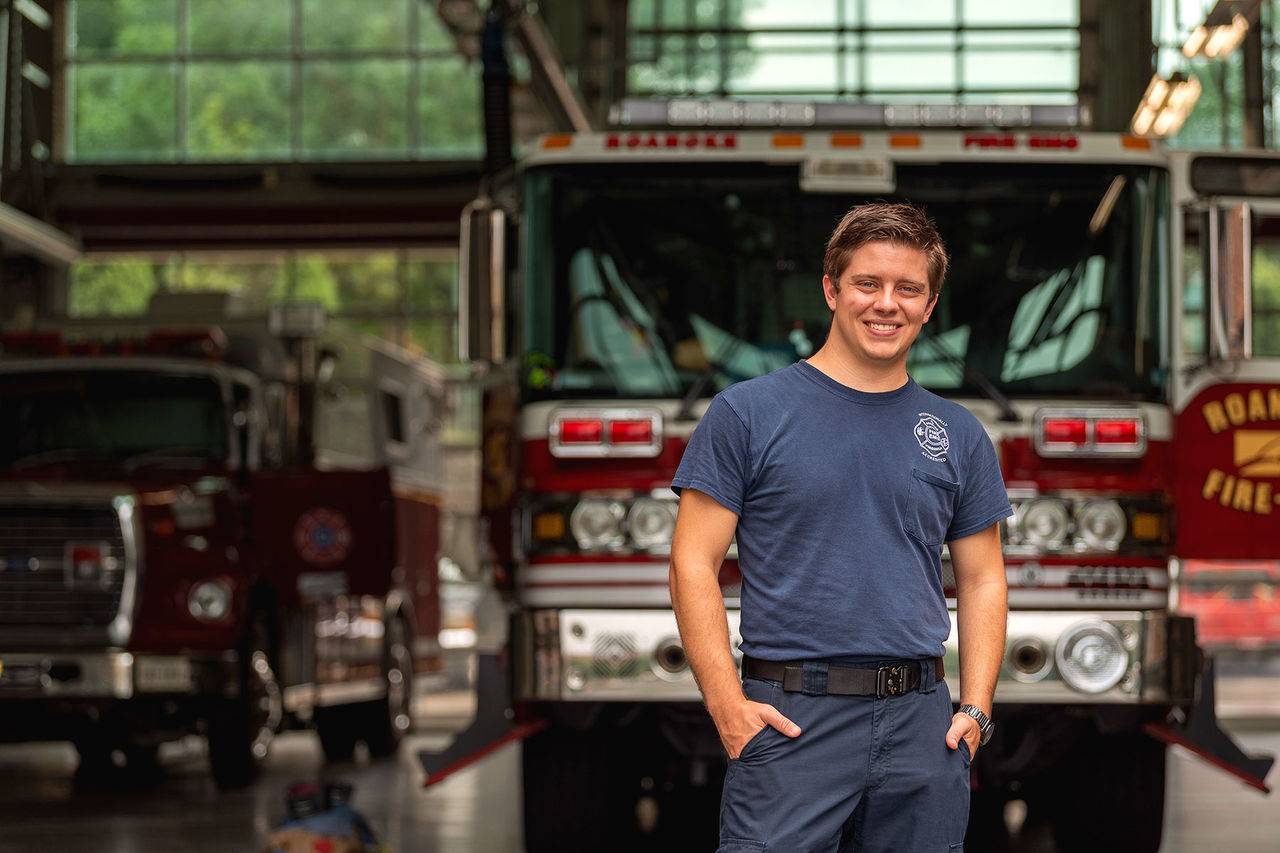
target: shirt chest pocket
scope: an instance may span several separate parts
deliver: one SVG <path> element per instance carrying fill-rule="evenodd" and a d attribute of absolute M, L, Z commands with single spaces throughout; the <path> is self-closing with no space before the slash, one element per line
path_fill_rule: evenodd
<path fill-rule="evenodd" d="M 939 475 L 913 468 L 907 492 L 907 502 L 903 517 L 903 526 L 906 533 L 928 546 L 935 547 L 942 545 L 953 518 L 960 489 L 959 484 Z"/>

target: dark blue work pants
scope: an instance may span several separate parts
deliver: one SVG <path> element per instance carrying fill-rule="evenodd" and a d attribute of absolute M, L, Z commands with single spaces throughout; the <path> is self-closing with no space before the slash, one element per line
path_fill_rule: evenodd
<path fill-rule="evenodd" d="M 968 817 L 970 782 L 970 753 L 965 741 L 954 751 L 944 741 L 954 713 L 946 683 L 936 682 L 931 660 L 922 667 L 922 690 L 881 699 L 873 696 L 810 695 L 825 686 L 825 663 L 805 663 L 805 692 L 785 692 L 779 682 L 748 677 L 743 681 L 747 699 L 773 705 L 803 729 L 794 740 L 768 726 L 747 743 L 738 758 L 729 762 L 722 801 L 719 853 L 926 853 L 962 850 Z"/>

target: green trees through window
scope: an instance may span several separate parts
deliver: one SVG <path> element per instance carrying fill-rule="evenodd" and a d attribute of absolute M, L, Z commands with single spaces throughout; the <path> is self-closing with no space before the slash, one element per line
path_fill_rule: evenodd
<path fill-rule="evenodd" d="M 365 159 L 477 158 L 481 153 L 480 70 L 467 64 L 442 26 L 431 4 L 415 0 L 381 0 L 371 3 L 328 0 L 69 0 L 64 76 L 68 93 L 64 157 L 70 162 L 191 162 Z"/>
<path fill-rule="evenodd" d="M 456 362 L 456 255 L 451 251 L 402 250 L 392 251 L 329 253 L 220 253 L 215 255 L 179 254 L 160 257 L 100 255 L 74 264 L 71 271 L 68 312 L 74 318 L 138 317 L 144 314 L 152 294 L 161 289 L 190 292 L 219 291 L 233 293 L 245 314 L 265 314 L 273 303 L 304 301 L 321 303 L 328 314 L 328 340 L 350 354 L 360 352 L 360 336 L 372 335 L 422 353 L 441 363 Z"/>

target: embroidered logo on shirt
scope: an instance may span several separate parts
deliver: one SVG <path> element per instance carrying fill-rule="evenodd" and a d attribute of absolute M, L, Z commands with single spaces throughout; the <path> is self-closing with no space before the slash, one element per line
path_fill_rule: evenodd
<path fill-rule="evenodd" d="M 920 419 L 914 429 L 914 434 L 923 450 L 926 457 L 936 462 L 946 462 L 946 453 L 949 449 L 949 439 L 946 427 L 947 423 L 934 415 L 927 413 L 920 413 Z"/>

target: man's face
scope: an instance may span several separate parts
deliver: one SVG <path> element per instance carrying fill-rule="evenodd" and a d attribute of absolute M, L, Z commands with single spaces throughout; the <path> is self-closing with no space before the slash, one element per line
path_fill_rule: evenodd
<path fill-rule="evenodd" d="M 869 367 L 884 368 L 900 363 L 904 366 L 908 350 L 932 312 L 936 300 L 929 297 L 927 256 L 919 249 L 888 242 L 878 241 L 865 244 L 855 250 L 841 275 L 837 291 L 828 276 L 824 276 L 823 283 L 827 304 L 834 313 L 831 333 L 835 343 L 853 358 Z"/>

